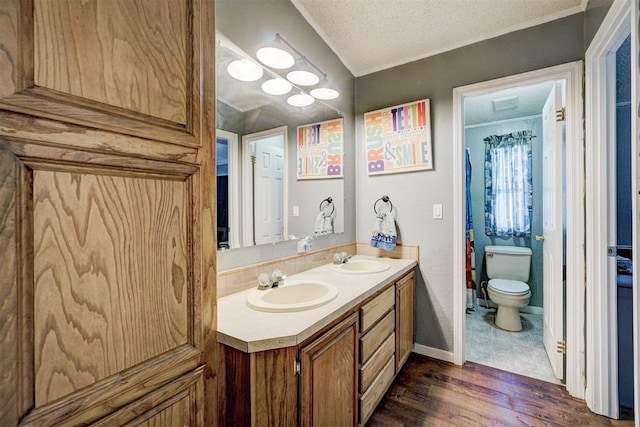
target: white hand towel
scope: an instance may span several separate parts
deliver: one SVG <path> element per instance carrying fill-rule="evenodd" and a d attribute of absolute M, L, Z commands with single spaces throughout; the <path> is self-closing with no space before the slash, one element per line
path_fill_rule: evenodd
<path fill-rule="evenodd" d="M 373 247 L 377 247 L 388 251 L 395 250 L 396 244 L 396 232 L 395 221 L 391 212 L 385 212 L 377 215 L 374 221 L 372 236 L 370 244 Z"/>
<path fill-rule="evenodd" d="M 321 211 L 316 218 L 315 225 L 314 233 L 317 237 L 319 235 L 332 234 L 333 232 L 333 219 L 330 215 L 326 215 Z"/>

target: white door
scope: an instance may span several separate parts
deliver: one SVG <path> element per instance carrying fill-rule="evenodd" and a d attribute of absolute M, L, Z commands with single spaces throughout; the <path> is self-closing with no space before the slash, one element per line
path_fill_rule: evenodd
<path fill-rule="evenodd" d="M 563 290 L 563 199 L 562 195 L 563 159 L 563 131 L 564 121 L 556 121 L 556 111 L 562 108 L 563 104 L 562 100 L 563 86 L 561 82 L 556 82 L 549 95 L 542 112 L 543 122 L 543 236 L 536 236 L 537 240 L 543 238 L 543 279 L 544 345 L 556 377 L 560 379 L 564 377 L 563 361 L 564 355 L 557 350 L 557 343 L 563 340 L 563 309 L 564 305 Z"/>
<path fill-rule="evenodd" d="M 283 200 L 284 152 L 282 140 L 275 144 L 272 137 L 256 141 L 256 159 L 254 173 L 254 199 L 255 243 L 260 244 L 283 241 Z"/>

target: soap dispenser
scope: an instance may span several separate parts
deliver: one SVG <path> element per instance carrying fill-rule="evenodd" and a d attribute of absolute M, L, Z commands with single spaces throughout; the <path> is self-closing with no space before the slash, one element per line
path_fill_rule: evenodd
<path fill-rule="evenodd" d="M 313 237 L 309 235 L 308 235 L 298 241 L 298 253 L 303 253 L 307 252 L 311 249 L 312 245 Z"/>

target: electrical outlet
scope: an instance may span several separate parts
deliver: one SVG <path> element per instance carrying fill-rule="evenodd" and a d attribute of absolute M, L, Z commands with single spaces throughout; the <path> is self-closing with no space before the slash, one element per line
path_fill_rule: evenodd
<path fill-rule="evenodd" d="M 293 216 L 295 217 L 299 217 L 299 206 L 293 206 Z"/>

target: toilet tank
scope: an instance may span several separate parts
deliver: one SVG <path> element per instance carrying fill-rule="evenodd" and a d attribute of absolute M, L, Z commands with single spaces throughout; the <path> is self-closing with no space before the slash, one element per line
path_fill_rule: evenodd
<path fill-rule="evenodd" d="M 490 279 L 497 278 L 527 282 L 529 278 L 532 250 L 526 247 L 504 246 L 485 246 L 485 255 L 487 275 Z"/>

